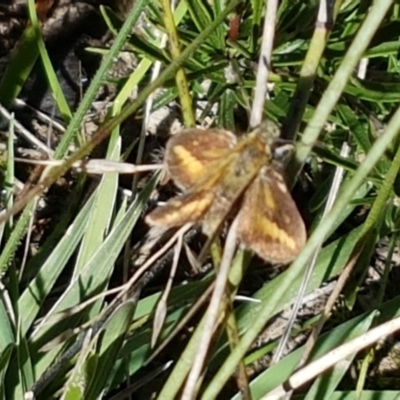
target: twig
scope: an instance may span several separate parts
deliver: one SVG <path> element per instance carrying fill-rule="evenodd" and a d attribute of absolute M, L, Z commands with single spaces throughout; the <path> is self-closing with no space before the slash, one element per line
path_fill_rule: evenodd
<path fill-rule="evenodd" d="M 198 348 L 197 354 L 193 362 L 192 368 L 190 372 L 181 398 L 185 400 L 189 400 L 196 397 L 195 395 L 197 391 L 196 385 L 201 374 L 208 351 L 211 340 L 216 328 L 216 322 L 221 311 L 221 305 L 225 290 L 230 268 L 236 247 L 237 227 L 237 217 L 231 225 L 227 237 L 223 256 L 220 267 L 217 274 L 214 290 L 208 307 Z"/>
<path fill-rule="evenodd" d="M 20 123 L 11 116 L 7 109 L 5 109 L 1 104 L 0 106 L 0 114 L 10 122 L 12 118 L 13 119 L 13 123 L 15 127 L 21 134 L 25 140 L 26 140 L 34 146 L 46 153 L 50 158 L 53 154 L 53 151 L 39 140 L 31 133 Z"/>
<path fill-rule="evenodd" d="M 275 25 L 278 2 L 277 0 L 266 0 L 266 14 L 264 22 L 262 45 L 259 59 L 254 96 L 250 119 L 250 127 L 256 127 L 262 122 L 263 116 L 264 104 L 268 88 L 268 80 L 269 72 L 271 69 L 271 58 L 273 46 L 275 29 Z"/>
<path fill-rule="evenodd" d="M 121 174 L 135 174 L 141 172 L 151 171 L 164 168 L 162 164 L 137 165 L 133 164 L 103 159 L 89 159 L 87 160 L 79 160 L 72 164 L 72 168 L 76 169 L 79 171 L 83 171 L 89 174 L 102 174 L 110 172 L 115 172 Z M 16 157 L 13 159 L 18 162 L 53 167 L 62 165 L 65 160 L 35 160 Z"/>
<path fill-rule="evenodd" d="M 271 400 L 280 399 L 285 396 L 288 390 L 288 386 L 292 390 L 298 388 L 304 384 L 349 356 L 356 353 L 381 340 L 382 338 L 394 333 L 400 329 L 400 317 L 391 320 L 374 328 L 362 335 L 340 346 L 316 360 L 292 375 L 284 385 L 281 385 L 270 392 L 262 399 L 267 400 Z"/>
<path fill-rule="evenodd" d="M 331 0 L 320 0 L 317 19 L 309 47 L 301 69 L 299 79 L 294 93 L 291 102 L 289 110 L 282 127 L 282 137 L 290 140 L 294 139 L 311 94 L 320 61 L 325 50 L 337 12 L 335 12 L 335 1 Z"/>
<path fill-rule="evenodd" d="M 173 261 L 168 279 L 157 305 L 154 317 L 153 328 L 151 340 L 151 348 L 155 348 L 154 347 L 157 341 L 161 332 L 165 320 L 167 308 L 167 303 L 168 297 L 172 288 L 173 283 L 176 272 L 178 267 L 183 241 L 183 233 L 179 236 L 175 245 Z"/>

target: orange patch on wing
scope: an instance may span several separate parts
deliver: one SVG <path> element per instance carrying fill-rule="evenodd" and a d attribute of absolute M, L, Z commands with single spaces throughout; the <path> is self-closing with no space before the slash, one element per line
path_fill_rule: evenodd
<path fill-rule="evenodd" d="M 184 168 L 188 168 L 191 173 L 198 175 L 202 173 L 204 169 L 204 166 L 202 162 L 198 160 L 195 156 L 192 155 L 192 153 L 180 145 L 176 145 L 172 150 L 181 163 L 181 167 Z"/>
<path fill-rule="evenodd" d="M 210 192 L 203 192 L 205 193 L 194 195 L 191 199 L 183 196 L 170 200 L 163 206 L 161 206 L 151 212 L 146 218 L 146 222 L 157 226 L 172 227 L 182 225 L 188 222 L 193 222 L 201 218 L 208 209 L 214 199 L 214 195 Z"/>
<path fill-rule="evenodd" d="M 296 249 L 296 243 L 294 239 L 286 233 L 286 231 L 282 229 L 275 223 L 271 221 L 266 218 L 261 218 L 258 223 L 262 226 L 260 231 L 265 233 L 266 236 L 270 236 L 272 239 L 276 240 L 281 244 L 293 250 Z"/>
<path fill-rule="evenodd" d="M 211 193 L 207 193 L 207 195 L 202 198 L 200 198 L 197 200 L 193 200 L 190 202 L 181 205 L 179 213 L 180 212 L 186 214 L 192 214 L 196 215 L 201 214 L 209 207 L 214 197 Z"/>
<path fill-rule="evenodd" d="M 276 203 L 275 203 L 273 195 L 270 188 L 268 187 L 266 187 L 266 189 L 264 193 L 264 201 L 268 208 L 272 210 L 275 209 Z"/>

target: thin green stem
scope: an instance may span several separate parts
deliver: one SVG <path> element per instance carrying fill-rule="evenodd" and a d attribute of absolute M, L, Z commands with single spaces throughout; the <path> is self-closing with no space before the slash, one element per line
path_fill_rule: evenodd
<path fill-rule="evenodd" d="M 39 22 L 35 6 L 35 2 L 32 0 L 28 0 L 28 8 L 30 20 L 36 36 L 36 43 L 46 75 L 48 82 L 53 94 L 57 107 L 65 122 L 67 123 L 72 119 L 72 114 L 59 82 L 57 75 L 54 69 L 45 45 L 41 31 Z"/>
<path fill-rule="evenodd" d="M 175 78 L 181 105 L 184 124 L 187 127 L 191 127 L 195 126 L 195 119 L 193 110 L 192 99 L 190 93 L 189 86 L 184 68 L 180 67 L 176 72 Z M 171 7 L 170 0 L 162 0 L 162 4 L 164 12 L 164 21 L 166 29 L 168 33 L 169 45 L 172 57 L 173 60 L 178 58 L 181 54 L 180 44 L 173 13 Z"/>
<path fill-rule="evenodd" d="M 333 25 L 341 3 L 341 0 L 334 3 L 334 8 L 327 5 L 326 1 L 321 1 L 319 11 L 317 23 L 303 64 L 301 69 L 298 83 L 291 102 L 290 108 L 282 128 L 282 137 L 286 139 L 293 140 L 297 131 L 310 96 L 311 92 L 320 62 L 331 32 L 332 26 Z"/>
<path fill-rule="evenodd" d="M 96 73 L 81 102 L 72 119 L 55 152 L 54 157 L 57 158 L 61 158 L 66 154 L 68 147 L 79 129 L 84 117 L 91 106 L 98 93 L 100 87 L 103 83 L 104 78 L 115 61 L 115 59 L 125 43 L 127 38 L 131 33 L 144 7 L 148 4 L 148 0 L 137 0 L 121 29 L 110 49 Z"/>
<path fill-rule="evenodd" d="M 294 179 L 309 155 L 313 146 L 317 140 L 320 133 L 329 116 L 340 97 L 345 87 L 357 64 L 365 52 L 375 33 L 393 2 L 392 0 L 377 0 L 372 6 L 368 14 L 346 54 L 342 62 L 320 101 L 298 145 L 295 156 L 289 166 L 289 172 L 288 176 Z"/>

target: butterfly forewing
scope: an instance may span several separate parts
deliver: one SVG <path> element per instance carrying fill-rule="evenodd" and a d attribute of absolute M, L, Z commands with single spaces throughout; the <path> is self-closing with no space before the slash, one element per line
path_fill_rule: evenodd
<path fill-rule="evenodd" d="M 235 136 L 229 131 L 216 129 L 212 130 L 191 129 L 187 129 L 173 136 L 169 141 L 167 145 L 165 157 L 165 162 L 167 170 L 176 185 L 182 189 L 186 189 L 198 185 L 200 181 L 207 180 L 206 176 L 215 172 L 215 168 L 220 168 L 235 145 L 237 141 Z"/>
<path fill-rule="evenodd" d="M 232 152 L 232 148 L 236 143 L 236 137 L 228 131 L 218 130 L 205 131 L 198 129 L 189 129 L 183 131 L 171 138 L 167 145 L 165 160 L 166 167 L 175 184 L 182 189 L 188 189 L 184 194 L 177 196 L 170 200 L 164 205 L 157 208 L 146 217 L 146 222 L 159 227 L 170 228 L 180 226 L 186 223 L 198 221 L 207 213 L 215 198 L 215 190 L 226 173 L 226 170 L 237 156 Z"/>
<path fill-rule="evenodd" d="M 238 239 L 248 248 L 255 252 L 258 256 L 271 263 L 278 264 L 285 264 L 290 262 L 296 257 L 303 247 L 306 240 L 306 232 L 303 220 L 293 200 L 280 171 L 270 166 L 262 167 L 257 177 L 245 192 L 241 207 L 238 216 Z"/>

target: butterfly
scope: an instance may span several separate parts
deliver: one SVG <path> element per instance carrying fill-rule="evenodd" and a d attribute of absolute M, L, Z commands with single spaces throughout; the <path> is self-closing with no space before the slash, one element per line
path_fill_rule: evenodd
<path fill-rule="evenodd" d="M 273 121 L 265 121 L 261 126 L 239 138 L 229 131 L 221 129 L 186 129 L 175 135 L 168 141 L 164 159 L 165 169 L 177 187 L 182 190 L 182 194 L 174 197 L 148 214 L 145 221 L 150 225 L 167 229 L 181 226 L 187 223 L 201 223 L 202 231 L 210 238 L 215 237 L 224 222 L 232 215 L 237 215 L 237 239 L 247 248 L 269 263 L 276 264 L 287 264 L 295 258 L 304 246 L 306 239 L 306 229 L 302 218 L 287 186 L 283 174 L 284 161 L 293 146 L 279 139 L 280 130 Z"/>

